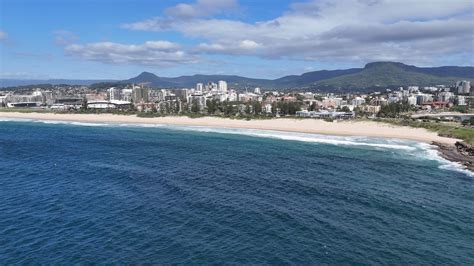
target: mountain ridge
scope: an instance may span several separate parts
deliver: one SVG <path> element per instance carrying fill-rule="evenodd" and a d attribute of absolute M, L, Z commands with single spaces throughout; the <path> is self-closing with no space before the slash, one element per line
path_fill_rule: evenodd
<path fill-rule="evenodd" d="M 182 76 L 174 78 L 164 78 L 153 74 L 144 79 L 140 78 L 143 73 L 134 78 L 121 82 L 130 83 L 142 83 L 147 82 L 156 87 L 194 87 L 196 83 L 200 82 L 205 83 L 209 81 L 217 82 L 219 80 L 225 80 L 232 86 L 239 88 L 255 86 L 266 88 L 288 89 L 292 88 L 327 89 L 341 89 L 345 88 L 352 89 L 359 89 L 379 87 L 389 87 L 413 85 L 428 86 L 443 84 L 451 84 L 457 80 L 462 79 L 474 80 L 474 67 L 470 66 L 465 67 L 457 66 L 423 67 L 418 67 L 397 62 L 374 62 L 366 64 L 363 68 L 356 68 L 332 70 L 321 70 L 304 73 L 300 75 L 290 75 L 275 79 L 260 79 L 231 75 L 204 75 Z"/>
<path fill-rule="evenodd" d="M 194 87 L 196 83 L 216 82 L 220 80 L 225 80 L 232 87 L 240 89 L 251 87 L 260 87 L 266 89 L 293 89 L 326 90 L 363 89 L 371 88 L 405 86 L 413 85 L 428 86 L 443 84 L 452 84 L 457 80 L 474 80 L 474 66 L 450 66 L 428 67 L 419 67 L 398 62 L 381 62 L 369 62 L 362 68 L 355 68 L 331 70 L 322 70 L 307 72 L 300 75 L 290 75 L 274 79 L 267 79 L 251 78 L 235 75 L 207 75 L 199 74 L 174 77 L 160 77 L 153 73 L 144 71 L 135 77 L 124 80 L 74 80 L 56 79 L 43 81 L 35 80 L 36 84 L 53 84 L 92 85 L 96 83 L 102 83 L 112 82 L 120 84 L 133 83 L 148 83 L 151 87 L 164 88 L 177 88 Z M 14 84 L 16 80 L 0 79 L 0 87 L 8 87 L 4 84 Z M 29 80 L 19 80 L 20 85 L 28 85 Z"/>

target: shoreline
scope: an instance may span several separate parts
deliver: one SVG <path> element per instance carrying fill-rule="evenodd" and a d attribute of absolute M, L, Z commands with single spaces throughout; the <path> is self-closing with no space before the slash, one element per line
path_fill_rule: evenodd
<path fill-rule="evenodd" d="M 371 121 L 349 121 L 327 122 L 323 120 L 310 119 L 279 118 L 264 120 L 235 120 L 227 118 L 209 117 L 193 118 L 178 116 L 172 116 L 148 118 L 138 117 L 134 115 L 94 114 L 74 114 L 40 113 L 0 112 L 0 118 L 11 119 L 26 119 L 54 121 L 93 123 L 134 124 L 145 124 L 187 126 L 197 126 L 221 128 L 246 129 L 271 130 L 278 131 L 343 136 L 358 136 L 401 139 L 407 140 L 418 141 L 431 144 L 439 143 L 452 146 L 460 140 L 456 139 L 438 136 L 436 132 L 431 132 L 425 129 L 391 125 L 383 123 Z"/>
<path fill-rule="evenodd" d="M 193 118 L 181 116 L 172 116 L 148 118 L 138 117 L 134 115 L 96 114 L 75 114 L 39 113 L 0 112 L 0 118 L 9 119 L 24 119 L 46 121 L 93 123 L 122 124 L 172 125 L 177 126 L 196 126 L 218 128 L 245 129 L 270 130 L 276 131 L 341 136 L 353 136 L 408 140 L 421 142 L 436 146 L 437 151 L 441 157 L 449 161 L 457 163 L 469 171 L 474 172 L 474 157 L 461 151 L 458 147 L 462 140 L 451 138 L 438 136 L 437 132 L 432 132 L 422 128 L 414 128 L 406 126 L 400 126 L 372 121 L 349 121 L 327 122 L 323 120 L 309 119 L 279 118 L 264 120 L 235 120 L 228 118 L 209 117 Z"/>
<path fill-rule="evenodd" d="M 441 143 L 433 142 L 433 145 L 437 146 L 437 149 L 441 157 L 449 161 L 455 162 L 463 166 L 468 170 L 474 173 L 474 148 L 470 145 L 459 142 L 457 142 L 453 145 L 450 145 Z"/>

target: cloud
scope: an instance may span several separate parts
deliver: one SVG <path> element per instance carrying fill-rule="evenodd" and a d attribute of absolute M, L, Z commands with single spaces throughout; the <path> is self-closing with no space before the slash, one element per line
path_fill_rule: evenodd
<path fill-rule="evenodd" d="M 79 37 L 73 33 L 69 31 L 65 30 L 56 30 L 52 32 L 52 33 L 54 37 L 54 41 L 56 45 L 63 46 L 71 44 L 79 40 Z"/>
<path fill-rule="evenodd" d="M 236 0 L 199 0 L 193 4 L 179 4 L 173 7 L 166 9 L 165 12 L 169 17 L 186 18 L 205 17 L 220 13 L 227 10 L 232 10 L 237 8 L 238 4 Z"/>
<path fill-rule="evenodd" d="M 228 11 L 235 10 L 239 7 L 237 0 L 198 0 L 193 4 L 188 4 L 182 3 L 166 9 L 164 13 L 167 16 L 152 18 L 144 21 L 126 24 L 122 24 L 122 28 L 135 30 L 156 31 L 162 31 L 171 29 L 175 29 L 176 23 L 186 21 L 191 22 L 196 19 L 208 17 Z"/>
<path fill-rule="evenodd" d="M 290 9 L 274 19 L 249 23 L 237 20 L 206 18 L 196 11 L 203 1 L 199 1 L 194 4 L 181 4 L 168 9 L 163 17 L 159 17 L 124 25 L 126 29 L 149 31 L 169 31 L 178 32 L 189 38 L 204 40 L 191 50 L 196 53 L 257 56 L 262 58 L 307 60 L 312 61 L 350 60 L 356 62 L 366 62 L 374 60 L 404 60 L 408 63 L 431 63 L 442 58 L 438 55 L 447 56 L 472 52 L 472 44 L 474 40 L 474 33 L 472 29 L 474 6 L 470 0 L 454 0 L 450 1 L 438 0 L 429 1 L 393 0 L 313 0 L 292 4 Z"/>
<path fill-rule="evenodd" d="M 8 37 L 8 36 L 4 31 L 0 30 L 0 42 L 6 41 Z"/>
<path fill-rule="evenodd" d="M 86 60 L 102 62 L 108 64 L 128 64 L 145 65 L 168 66 L 177 64 L 192 63 L 197 62 L 199 58 L 197 56 L 188 54 L 182 50 L 180 45 L 172 42 L 164 41 L 148 41 L 144 43 L 136 45 L 134 44 L 123 44 L 111 42 L 102 42 L 83 44 L 70 44 L 65 47 L 65 52 L 67 55 L 76 56 Z"/>

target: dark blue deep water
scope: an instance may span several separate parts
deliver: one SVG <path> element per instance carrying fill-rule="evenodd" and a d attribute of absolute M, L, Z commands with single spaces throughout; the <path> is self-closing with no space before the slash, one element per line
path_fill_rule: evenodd
<path fill-rule="evenodd" d="M 474 265 L 474 203 L 473 178 L 465 173 L 453 170 L 428 156 L 429 152 L 423 149 L 412 151 L 380 146 L 336 145 L 329 143 L 288 140 L 166 127 L 147 128 L 143 127 L 97 126 L 4 121 L 0 125 L 0 264 L 146 263 L 171 264 L 392 264 Z M 409 147 L 416 144 L 404 143 Z"/>

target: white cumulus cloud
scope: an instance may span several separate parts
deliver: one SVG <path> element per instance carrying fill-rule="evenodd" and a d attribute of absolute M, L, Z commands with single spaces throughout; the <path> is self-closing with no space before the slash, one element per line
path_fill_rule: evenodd
<path fill-rule="evenodd" d="M 79 57 L 86 60 L 96 61 L 108 64 L 130 64 L 145 65 L 168 66 L 176 64 L 193 63 L 199 59 L 194 55 L 191 55 L 182 50 L 180 45 L 169 41 L 148 41 L 142 44 L 125 44 L 110 42 L 101 42 L 82 44 L 71 44 L 65 47 L 66 54 Z"/>
<path fill-rule="evenodd" d="M 189 4 L 181 4 L 168 9 L 163 17 L 157 17 L 124 25 L 126 29 L 152 31 L 167 31 L 178 32 L 189 38 L 205 40 L 192 49 L 196 53 L 247 55 L 276 59 L 283 58 L 316 61 L 338 60 L 364 62 L 376 60 L 397 60 L 409 63 L 432 63 L 444 57 L 455 56 L 472 52 L 472 44 L 474 40 L 473 20 L 474 6 L 471 0 L 354 0 L 312 0 L 293 4 L 290 9 L 274 19 L 250 23 L 238 20 L 210 18 L 200 14 L 206 14 L 204 6 L 213 2 L 218 2 L 223 5 L 216 5 L 216 9 L 208 9 L 210 14 L 229 7 L 223 3 L 235 5 L 232 1 L 212 1 L 208 0 Z"/>
<path fill-rule="evenodd" d="M 168 16 L 173 17 L 179 17 L 183 18 L 192 17 L 203 17 L 210 16 L 223 11 L 235 9 L 239 6 L 236 0 L 199 0 L 193 4 L 179 4 L 173 7 L 167 9 L 165 12 Z"/>

